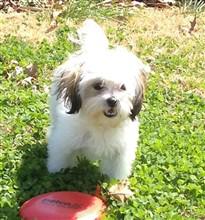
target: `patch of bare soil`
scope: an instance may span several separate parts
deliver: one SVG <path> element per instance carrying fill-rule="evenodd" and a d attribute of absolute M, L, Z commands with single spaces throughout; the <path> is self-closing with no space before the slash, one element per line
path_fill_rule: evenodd
<path fill-rule="evenodd" d="M 201 13 L 197 19 L 196 24 L 193 31 L 192 23 L 194 20 L 194 16 L 190 14 L 183 14 L 178 8 L 172 7 L 174 8 L 161 10 L 158 9 L 148 8 L 145 10 L 139 11 L 139 13 L 131 18 L 128 23 L 127 29 L 129 29 L 131 33 L 135 33 L 136 39 L 142 37 L 150 40 L 162 37 L 169 37 L 174 39 L 178 41 L 182 41 L 189 38 L 205 36 L 205 13 Z"/>
<path fill-rule="evenodd" d="M 20 13 L 14 12 L 10 13 L 0 13 L 0 42 L 2 42 L 7 36 L 12 35 L 10 36 L 15 36 L 29 42 L 35 43 L 39 43 L 45 39 L 51 42 L 55 40 L 55 30 L 50 32 L 47 32 L 50 26 L 49 16 L 45 12 L 41 13 L 37 13 L 27 12 L 28 13 L 22 12 Z"/>

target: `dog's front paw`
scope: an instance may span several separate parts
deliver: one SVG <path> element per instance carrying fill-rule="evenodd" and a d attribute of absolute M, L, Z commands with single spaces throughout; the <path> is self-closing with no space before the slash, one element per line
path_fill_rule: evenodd
<path fill-rule="evenodd" d="M 49 157 L 47 161 L 47 168 L 49 173 L 54 173 L 58 172 L 62 169 L 67 167 L 67 164 L 61 160 L 56 159 L 56 157 L 54 158 Z"/>
<path fill-rule="evenodd" d="M 57 164 L 54 164 L 48 161 L 47 166 L 48 172 L 51 173 L 55 173 L 61 170 L 61 168 L 57 166 L 55 165 Z"/>

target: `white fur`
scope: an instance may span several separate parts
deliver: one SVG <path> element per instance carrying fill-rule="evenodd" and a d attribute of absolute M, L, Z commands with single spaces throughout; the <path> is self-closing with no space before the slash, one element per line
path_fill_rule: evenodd
<path fill-rule="evenodd" d="M 76 166 L 76 156 L 80 155 L 84 155 L 90 160 L 100 160 L 100 167 L 102 172 L 113 178 L 122 179 L 128 177 L 131 173 L 131 167 L 135 158 L 135 154 L 138 138 L 138 119 L 131 121 L 130 116 L 133 105 L 132 101 L 136 94 L 140 93 L 140 75 L 149 72 L 149 68 L 145 65 L 134 55 L 125 49 L 120 47 L 109 49 L 108 45 L 108 41 L 103 31 L 94 21 L 89 19 L 85 21 L 83 26 L 78 32 L 81 45 L 81 50 L 74 54 L 63 64 L 54 71 L 54 80 L 51 91 L 50 107 L 52 122 L 48 137 L 48 160 L 47 164 L 49 172 L 57 172 L 64 168 Z M 82 102 L 79 112 L 72 114 L 67 114 L 70 107 L 65 105 L 65 99 L 57 97 L 56 91 L 62 78 L 68 76 L 73 72 L 80 72 L 79 88 L 78 92 Z M 111 108 L 107 104 L 106 100 L 112 96 L 116 97 L 119 102 L 112 110 L 116 115 L 115 117 L 107 117 L 106 115 Z M 105 87 L 102 92 L 93 90 L 92 84 L 98 78 L 103 80 Z M 126 91 L 119 88 L 122 84 L 126 86 Z"/>

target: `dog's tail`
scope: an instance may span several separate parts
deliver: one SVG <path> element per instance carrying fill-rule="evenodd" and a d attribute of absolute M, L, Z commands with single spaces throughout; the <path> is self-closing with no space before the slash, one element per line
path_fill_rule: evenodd
<path fill-rule="evenodd" d="M 83 51 L 84 51 L 103 50 L 108 48 L 109 45 L 108 40 L 103 30 L 94 20 L 90 19 L 86 19 L 83 24 L 83 25 L 78 31 L 79 42 Z"/>

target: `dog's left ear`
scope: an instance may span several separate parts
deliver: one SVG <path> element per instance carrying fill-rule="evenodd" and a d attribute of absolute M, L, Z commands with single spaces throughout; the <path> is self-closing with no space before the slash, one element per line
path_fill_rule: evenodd
<path fill-rule="evenodd" d="M 146 83 L 148 75 L 151 71 L 150 67 L 141 63 L 140 62 L 140 67 L 139 72 L 136 78 L 136 85 L 135 96 L 132 101 L 133 107 L 131 111 L 131 112 L 130 116 L 131 120 L 135 120 L 136 115 L 138 115 L 142 107 L 143 100 L 144 98 L 144 94 L 146 86 Z"/>
<path fill-rule="evenodd" d="M 63 74 L 59 80 L 57 91 L 57 99 L 62 98 L 66 107 L 68 108 L 68 114 L 71 114 L 78 113 L 81 107 L 81 100 L 79 92 L 79 83 L 81 79 L 80 74 L 80 70 L 74 70 L 76 71 L 65 73 L 67 72 L 63 73 Z"/>

